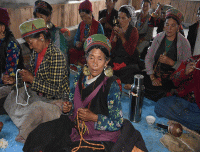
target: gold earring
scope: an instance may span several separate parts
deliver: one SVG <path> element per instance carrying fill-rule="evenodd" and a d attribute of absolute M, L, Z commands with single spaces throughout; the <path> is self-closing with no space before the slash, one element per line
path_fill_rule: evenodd
<path fill-rule="evenodd" d="M 83 69 L 83 73 L 85 76 L 89 76 L 91 74 L 87 65 L 85 64 L 84 63 Z"/>
<path fill-rule="evenodd" d="M 104 74 L 108 77 L 114 76 L 113 75 L 113 70 L 111 66 L 106 66 L 108 67 L 104 67 Z"/>

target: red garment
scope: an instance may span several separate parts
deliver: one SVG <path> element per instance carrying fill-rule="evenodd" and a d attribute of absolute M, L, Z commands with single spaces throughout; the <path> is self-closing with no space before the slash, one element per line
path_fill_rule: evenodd
<path fill-rule="evenodd" d="M 130 35 L 129 40 L 125 40 L 127 41 L 123 44 L 123 46 L 125 50 L 130 56 L 133 55 L 136 48 L 138 42 L 139 36 L 137 28 L 133 27 L 132 31 Z M 112 52 L 116 45 L 116 42 L 113 42 L 113 39 L 115 35 L 114 31 L 112 31 L 111 37 L 110 39 L 112 47 L 111 53 Z"/>
<path fill-rule="evenodd" d="M 35 72 L 34 70 L 35 73 L 35 77 L 36 75 L 40 65 L 43 60 L 43 59 L 48 47 L 47 47 L 43 49 L 42 52 L 39 53 L 37 59 L 36 67 L 35 68 Z"/>
<path fill-rule="evenodd" d="M 94 34 L 97 34 L 98 30 L 98 26 L 100 22 L 95 20 L 93 17 L 92 22 L 92 24 L 90 30 L 89 36 L 88 37 Z M 85 28 L 85 24 L 86 25 L 84 21 L 83 20 L 80 24 L 80 34 L 81 32 L 80 37 L 80 41 L 85 37 L 84 32 Z"/>
<path fill-rule="evenodd" d="M 178 87 L 178 89 L 176 89 L 176 91 L 180 97 L 188 97 L 188 101 L 189 100 L 191 99 L 190 95 L 193 91 L 194 93 L 196 102 L 199 108 L 200 108 L 200 91 L 199 93 L 200 85 L 200 79 L 199 81 L 200 74 L 200 70 L 196 70 L 196 69 L 188 75 L 185 75 L 185 71 L 187 64 L 191 62 L 192 61 L 185 61 L 183 62 L 182 62 L 178 69 L 171 75 L 171 78 L 174 84 L 174 85 Z M 200 58 L 200 55 L 195 56 L 191 57 L 192 59 L 196 60 Z M 199 61 L 196 66 L 198 68 L 200 68 L 200 61 Z"/>
<path fill-rule="evenodd" d="M 121 64 L 117 63 L 113 63 L 114 67 L 113 68 L 114 71 L 119 70 L 124 67 L 126 67 L 126 65 L 123 61 Z"/>
<path fill-rule="evenodd" d="M 84 55 L 85 54 L 83 49 L 77 50 L 79 49 L 73 48 L 69 50 L 70 58 L 70 64 L 77 64 L 75 63 L 80 62 L 81 64 L 85 64 L 86 62 Z M 90 36 L 94 34 L 97 34 L 98 30 L 99 22 L 94 19 L 92 19 L 92 23 L 89 35 Z M 83 20 L 80 24 L 80 41 L 82 41 L 82 39 L 86 36 L 84 35 L 85 25 L 86 25 L 84 21 Z"/>

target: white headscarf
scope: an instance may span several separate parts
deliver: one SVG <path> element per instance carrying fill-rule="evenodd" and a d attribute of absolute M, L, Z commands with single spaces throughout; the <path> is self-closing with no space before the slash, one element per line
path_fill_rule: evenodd
<path fill-rule="evenodd" d="M 130 12 L 131 18 L 130 24 L 133 26 L 135 26 L 135 24 L 137 20 L 136 13 L 135 12 L 135 8 L 133 6 L 129 5 L 122 5 L 119 10 L 122 8 L 126 8 L 124 9 L 128 10 L 129 14 Z"/>

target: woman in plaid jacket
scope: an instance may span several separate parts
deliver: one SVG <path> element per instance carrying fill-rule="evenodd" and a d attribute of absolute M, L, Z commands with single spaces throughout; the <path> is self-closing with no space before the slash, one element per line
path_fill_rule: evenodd
<path fill-rule="evenodd" d="M 69 95 L 69 84 L 67 66 L 65 58 L 62 52 L 52 44 L 50 40 L 50 36 L 46 29 L 45 20 L 41 19 L 35 19 L 25 22 L 20 25 L 20 29 L 22 36 L 26 41 L 29 45 L 30 48 L 34 50 L 32 55 L 30 67 L 29 71 L 24 69 L 19 72 L 22 79 L 28 86 L 28 92 L 30 96 L 29 102 L 24 95 L 25 93 L 24 87 L 17 89 L 19 90 L 19 94 L 16 99 L 16 91 L 12 91 L 8 97 L 5 102 L 4 107 L 6 111 L 14 123 L 19 129 L 19 133 L 15 140 L 20 142 L 24 142 L 30 132 L 35 128 L 41 123 L 53 120 L 59 118 L 61 114 L 62 104 L 62 100 L 57 100 L 62 98 L 63 94 Z M 29 104 L 23 104 L 27 102 Z"/>

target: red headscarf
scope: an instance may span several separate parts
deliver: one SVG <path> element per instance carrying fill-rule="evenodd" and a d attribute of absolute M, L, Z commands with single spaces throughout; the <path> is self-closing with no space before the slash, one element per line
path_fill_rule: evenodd
<path fill-rule="evenodd" d="M 4 8 L 0 8 L 0 22 L 4 23 L 6 26 L 10 26 L 9 25 L 10 20 L 9 15 L 7 11 L 8 10 Z"/>
<path fill-rule="evenodd" d="M 88 0 L 86 0 L 80 4 L 79 9 L 80 10 L 88 10 L 92 12 L 92 3 Z"/>

